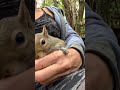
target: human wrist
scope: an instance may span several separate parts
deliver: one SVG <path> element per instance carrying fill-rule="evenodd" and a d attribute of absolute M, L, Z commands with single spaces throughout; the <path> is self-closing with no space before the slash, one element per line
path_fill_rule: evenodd
<path fill-rule="evenodd" d="M 82 66 L 81 64 L 80 68 L 83 68 L 85 63 L 85 59 L 83 47 L 81 45 L 75 44 L 71 44 L 73 45 L 68 46 L 68 48 L 72 48 L 78 52 L 80 57 L 81 57 L 81 58 Z"/>
<path fill-rule="evenodd" d="M 78 49 L 77 51 L 76 49 L 71 47 L 71 48 L 68 49 L 69 54 L 68 54 L 72 60 L 72 62 L 74 65 L 73 66 L 74 68 L 78 68 L 78 69 L 82 66 L 83 62 L 82 58 L 79 52 L 78 53 Z"/>

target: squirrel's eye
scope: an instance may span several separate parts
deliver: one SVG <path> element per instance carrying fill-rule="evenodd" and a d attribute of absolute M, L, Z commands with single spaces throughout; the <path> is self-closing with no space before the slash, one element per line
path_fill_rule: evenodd
<path fill-rule="evenodd" d="M 17 44 L 21 44 L 24 43 L 25 39 L 25 38 L 22 32 L 20 32 L 16 34 L 16 38 L 15 39 Z"/>
<path fill-rule="evenodd" d="M 45 40 L 43 39 L 41 42 L 42 46 L 43 45 L 45 44 Z"/>

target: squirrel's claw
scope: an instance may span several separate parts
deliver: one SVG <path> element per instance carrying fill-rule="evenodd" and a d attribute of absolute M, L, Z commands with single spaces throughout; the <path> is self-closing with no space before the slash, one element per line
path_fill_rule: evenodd
<path fill-rule="evenodd" d="M 69 53 L 67 49 L 68 48 L 62 47 L 58 50 L 60 50 L 66 55 Z"/>

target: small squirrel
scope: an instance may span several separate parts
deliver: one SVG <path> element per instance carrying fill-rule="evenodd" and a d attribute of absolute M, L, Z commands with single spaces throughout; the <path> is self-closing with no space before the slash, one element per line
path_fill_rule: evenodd
<path fill-rule="evenodd" d="M 41 58 L 51 53 L 52 52 L 60 49 L 66 53 L 67 53 L 65 49 L 67 48 L 65 48 L 66 44 L 63 40 L 60 39 L 49 35 L 45 25 L 43 27 L 43 31 L 40 33 L 35 34 L 35 57 L 36 59 Z"/>
<path fill-rule="evenodd" d="M 0 22 L 0 79 L 2 79 L 10 77 L 18 74 L 24 71 L 29 68 L 34 66 L 34 55 L 35 51 L 34 46 L 34 27 L 33 23 L 31 19 L 31 17 L 27 8 L 25 4 L 24 0 L 21 0 L 19 10 L 18 15 L 1 19 Z"/>

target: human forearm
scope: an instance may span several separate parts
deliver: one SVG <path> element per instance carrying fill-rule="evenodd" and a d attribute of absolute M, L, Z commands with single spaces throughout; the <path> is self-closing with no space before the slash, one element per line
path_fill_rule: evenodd
<path fill-rule="evenodd" d="M 33 68 L 31 69 L 30 69 L 18 75 L 7 79 L 1 80 L 0 81 L 0 90 L 34 90 L 34 68 Z"/>
<path fill-rule="evenodd" d="M 84 58 L 85 60 L 84 56 L 84 52 L 85 48 L 84 43 L 81 37 L 71 28 L 69 24 L 66 24 L 66 31 L 65 40 L 67 43 L 67 48 L 73 48 L 77 50 L 81 56 L 82 58 L 82 65 L 84 65 Z"/>
<path fill-rule="evenodd" d="M 103 21 L 101 17 L 92 11 L 86 3 L 86 36 L 85 40 L 86 48 L 86 53 L 93 53 L 101 58 L 102 58 L 102 59 L 107 65 L 107 66 L 112 74 L 113 78 L 114 86 L 115 90 L 120 90 L 117 88 L 120 88 L 119 84 L 120 84 L 119 74 L 118 69 L 119 71 L 119 64 L 118 66 L 119 60 L 119 55 L 118 55 L 120 52 L 120 46 L 119 48 L 117 40 L 111 28 Z M 98 70 L 99 72 L 99 69 Z"/>
<path fill-rule="evenodd" d="M 86 71 L 86 90 L 113 90 L 113 85 L 114 87 L 113 83 L 113 79 L 112 74 L 106 63 L 100 58 L 96 55 L 91 53 L 86 53 L 86 64 L 85 62 L 86 69 L 85 67 Z"/>

